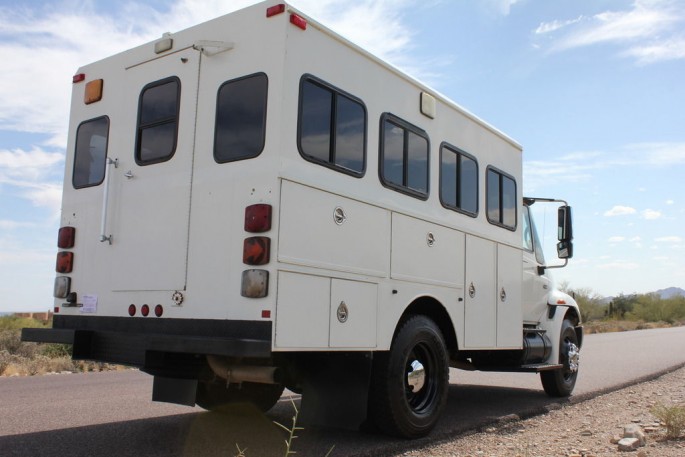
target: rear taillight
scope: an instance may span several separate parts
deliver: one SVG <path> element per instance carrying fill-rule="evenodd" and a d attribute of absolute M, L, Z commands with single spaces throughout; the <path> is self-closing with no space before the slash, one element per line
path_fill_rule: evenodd
<path fill-rule="evenodd" d="M 61 273 L 71 273 L 73 269 L 73 252 L 66 251 L 62 251 L 57 253 L 56 272 Z"/>
<path fill-rule="evenodd" d="M 76 304 L 76 294 L 71 292 L 71 278 L 64 276 L 59 276 L 55 279 L 53 296 L 56 298 L 65 299 L 69 298 L 68 303 L 65 303 L 64 306 L 71 306 Z M 56 257 L 56 272 L 63 274 L 71 273 L 73 271 L 74 253 L 70 251 L 59 251 Z M 66 226 L 60 228 L 58 232 L 58 248 L 63 249 L 72 249 L 75 245 L 75 227 L 70 227 Z"/>
<path fill-rule="evenodd" d="M 268 287 L 269 273 L 265 270 L 254 269 L 243 271 L 241 285 L 241 296 L 249 298 L 263 298 L 267 296 L 268 292 Z"/>
<path fill-rule="evenodd" d="M 55 298 L 66 299 L 70 292 L 71 282 L 71 278 L 64 276 L 59 276 L 55 278 L 53 295 Z"/>
<path fill-rule="evenodd" d="M 270 259 L 271 241 L 269 236 L 255 236 L 244 239 L 243 248 L 243 264 L 256 266 L 269 264 Z M 243 271 L 241 281 L 241 296 L 249 298 L 262 298 L 268 295 L 269 272 L 266 270 L 254 269 Z M 272 222 L 272 206 L 268 204 L 255 204 L 245 208 L 245 212 L 244 231 L 251 233 L 262 233 L 271 230 Z"/>
<path fill-rule="evenodd" d="M 257 204 L 246 207 L 245 212 L 244 230 L 251 233 L 260 233 L 265 232 L 271 229 L 272 213 L 272 206 L 268 204 Z"/>
<path fill-rule="evenodd" d="M 243 254 L 243 263 L 250 265 L 266 265 L 270 260 L 270 237 L 258 236 L 260 237 L 252 237 L 244 239 Z"/>
<path fill-rule="evenodd" d="M 75 242 L 75 227 L 63 227 L 59 229 L 58 236 L 58 247 L 64 249 L 74 248 Z"/>

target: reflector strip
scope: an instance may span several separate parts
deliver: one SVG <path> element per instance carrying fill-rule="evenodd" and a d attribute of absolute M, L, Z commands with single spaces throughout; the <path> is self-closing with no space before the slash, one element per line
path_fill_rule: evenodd
<path fill-rule="evenodd" d="M 267 8 L 266 13 L 266 17 L 268 18 L 282 13 L 285 12 L 285 4 L 280 4 Z"/>
<path fill-rule="evenodd" d="M 298 15 L 294 14 L 290 14 L 290 20 L 291 24 L 292 24 L 302 29 L 302 30 L 306 30 L 307 24 L 306 20 Z"/>

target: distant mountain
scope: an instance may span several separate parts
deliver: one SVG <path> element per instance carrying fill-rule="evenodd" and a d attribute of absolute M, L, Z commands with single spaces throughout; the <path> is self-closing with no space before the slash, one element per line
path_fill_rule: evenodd
<path fill-rule="evenodd" d="M 685 297 L 685 290 L 681 288 L 675 287 L 670 287 L 668 288 L 655 291 L 654 293 L 658 294 L 662 299 L 667 299 L 679 296 Z"/>

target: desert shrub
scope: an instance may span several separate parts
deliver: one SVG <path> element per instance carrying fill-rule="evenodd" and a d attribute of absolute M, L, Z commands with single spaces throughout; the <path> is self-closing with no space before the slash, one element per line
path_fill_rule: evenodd
<path fill-rule="evenodd" d="M 685 406 L 679 406 L 675 405 L 667 406 L 659 403 L 652 408 L 651 412 L 656 417 L 666 426 L 666 433 L 668 438 L 678 438 L 685 428 Z"/>

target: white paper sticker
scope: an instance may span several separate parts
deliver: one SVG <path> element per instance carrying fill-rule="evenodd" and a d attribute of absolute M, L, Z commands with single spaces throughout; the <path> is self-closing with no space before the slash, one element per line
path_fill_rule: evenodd
<path fill-rule="evenodd" d="M 81 308 L 81 313 L 95 313 L 97 310 L 97 303 L 98 299 L 97 295 L 83 295 L 82 298 L 83 302 L 83 306 Z"/>

